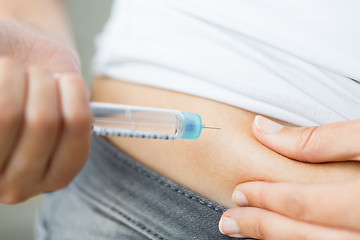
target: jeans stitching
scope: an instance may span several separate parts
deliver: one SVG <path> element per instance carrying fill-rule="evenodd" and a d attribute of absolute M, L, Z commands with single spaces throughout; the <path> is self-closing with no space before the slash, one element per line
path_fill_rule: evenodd
<path fill-rule="evenodd" d="M 175 187 L 168 183 L 164 180 L 159 178 L 159 177 L 151 175 L 147 170 L 143 169 L 139 166 L 136 165 L 130 157 L 124 154 L 124 156 L 120 156 L 116 151 L 118 151 L 117 149 L 113 149 L 113 145 L 107 145 L 106 142 L 108 140 L 102 139 L 102 141 L 99 141 L 101 145 L 111 152 L 113 154 L 109 156 L 114 160 L 118 160 L 116 157 L 124 159 L 124 162 L 128 165 L 133 169 L 143 174 L 147 177 L 152 179 L 175 192 L 179 193 L 187 198 L 192 200 L 217 212 L 222 213 L 227 210 L 225 207 L 219 207 L 213 204 L 205 202 L 205 201 L 201 199 L 201 197 L 193 195 L 193 194 L 185 192 L 181 189 L 181 185 L 180 187 Z M 156 174 L 158 173 L 153 172 Z"/>
<path fill-rule="evenodd" d="M 108 208 L 109 210 L 114 211 L 118 214 L 125 218 L 128 221 L 134 224 L 138 227 L 157 238 L 161 240 L 165 240 L 165 238 L 159 234 L 155 232 L 149 228 L 144 224 L 135 220 L 129 216 L 122 212 L 116 208 L 113 207 L 96 197 L 90 194 L 80 187 L 75 184 L 73 184 L 72 187 L 76 188 L 91 199 L 93 199 L 102 205 Z M 141 232 L 136 229 L 132 228 L 135 231 L 143 235 L 149 239 L 152 240 Z M 89 199 L 85 198 L 83 199 L 87 200 Z"/>

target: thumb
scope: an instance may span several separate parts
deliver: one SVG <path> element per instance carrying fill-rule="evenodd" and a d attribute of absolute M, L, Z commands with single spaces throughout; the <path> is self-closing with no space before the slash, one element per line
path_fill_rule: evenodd
<path fill-rule="evenodd" d="M 281 125 L 262 116 L 256 116 L 252 128 L 254 134 L 258 141 L 278 153 L 287 157 L 301 161 L 317 163 L 320 162 L 346 161 L 351 160 L 360 160 L 360 120 L 333 123 L 321 126 L 305 127 L 286 127 Z"/>

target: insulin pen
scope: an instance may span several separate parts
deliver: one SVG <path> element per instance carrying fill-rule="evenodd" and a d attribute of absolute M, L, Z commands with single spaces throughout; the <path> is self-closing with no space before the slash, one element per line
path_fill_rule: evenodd
<path fill-rule="evenodd" d="M 175 110 L 125 105 L 99 102 L 91 102 L 90 105 L 94 115 L 93 132 L 95 135 L 108 136 L 131 137 L 139 138 L 162 139 L 172 140 L 179 139 L 198 139 L 201 133 L 203 128 L 219 129 L 220 128 L 207 127 L 202 124 L 202 120 L 200 114 L 183 112 Z"/>

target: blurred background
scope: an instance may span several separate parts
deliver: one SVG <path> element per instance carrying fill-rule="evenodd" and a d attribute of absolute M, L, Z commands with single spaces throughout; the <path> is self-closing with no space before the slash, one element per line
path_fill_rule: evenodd
<path fill-rule="evenodd" d="M 68 0 L 68 6 L 74 34 L 81 60 L 82 60 L 83 74 L 88 84 L 90 85 L 92 80 L 91 71 L 91 62 L 94 51 L 94 40 L 96 35 L 101 32 L 101 30 L 109 15 L 112 0 Z M 34 239 L 34 233 L 33 228 L 35 216 L 39 204 L 44 200 L 41 196 L 30 200 L 22 204 L 14 206 L 9 206 L 0 204 L 0 240 L 30 240 Z"/>

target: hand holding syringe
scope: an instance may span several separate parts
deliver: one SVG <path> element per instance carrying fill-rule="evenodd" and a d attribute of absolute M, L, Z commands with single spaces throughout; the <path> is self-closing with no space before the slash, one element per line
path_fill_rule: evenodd
<path fill-rule="evenodd" d="M 198 139 L 203 128 L 220 129 L 218 128 L 206 127 L 202 124 L 202 120 L 199 114 L 182 112 L 176 110 L 162 109 L 106 103 L 92 102 L 91 106 L 94 116 L 93 132 L 97 135 L 132 137 L 158 139 Z"/>

